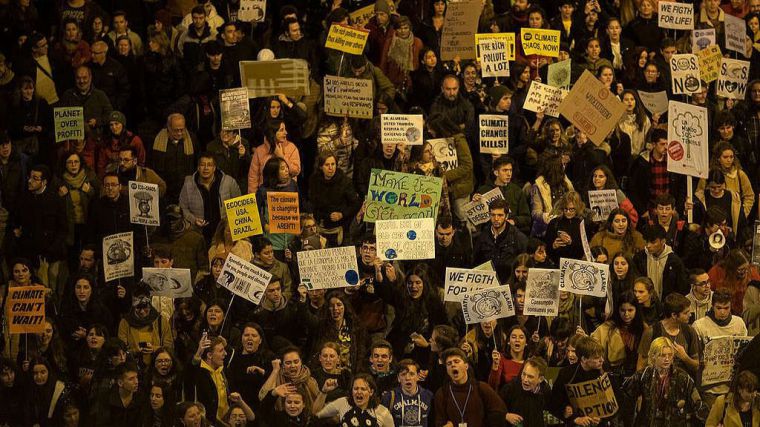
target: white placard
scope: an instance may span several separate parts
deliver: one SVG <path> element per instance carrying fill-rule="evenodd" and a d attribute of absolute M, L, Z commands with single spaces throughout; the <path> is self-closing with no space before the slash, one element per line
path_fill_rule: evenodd
<path fill-rule="evenodd" d="M 444 301 L 461 302 L 466 292 L 499 286 L 500 285 L 495 271 L 468 269 L 447 267 L 445 274 L 445 292 Z"/>
<path fill-rule="evenodd" d="M 661 115 L 668 111 L 668 97 L 666 91 L 654 92 L 645 92 L 639 90 L 638 94 L 645 108 L 653 114 L 659 114 Z"/>
<path fill-rule="evenodd" d="M 266 0 L 240 0 L 240 6 L 238 12 L 238 20 L 245 22 L 264 22 L 266 15 Z"/>
<path fill-rule="evenodd" d="M 509 67 L 510 53 L 514 59 L 515 43 L 515 37 L 514 33 L 500 33 L 489 36 L 489 34 L 476 34 L 477 54 L 481 67 L 482 77 L 510 77 L 510 72 Z"/>
<path fill-rule="evenodd" d="M 446 171 L 458 168 L 458 160 L 456 148 L 456 144 L 453 138 L 440 138 L 438 139 L 432 139 L 428 140 L 432 147 L 435 158 L 440 165 L 442 170 Z"/>
<path fill-rule="evenodd" d="M 707 29 L 697 29 L 693 30 L 692 35 L 692 53 L 696 53 L 704 49 L 708 46 L 716 44 L 715 28 L 709 28 Z"/>
<path fill-rule="evenodd" d="M 710 337 L 704 345 L 703 356 L 704 365 L 701 377 L 702 379 L 702 386 L 706 386 L 723 383 L 730 381 L 733 373 L 736 356 L 738 352 L 752 340 L 752 336 L 720 336 L 716 337 Z"/>
<path fill-rule="evenodd" d="M 423 131 L 424 121 L 422 115 L 402 114 L 381 114 L 381 128 L 382 144 L 389 144 L 423 145 Z"/>
<path fill-rule="evenodd" d="M 611 211 L 618 208 L 617 193 L 614 189 L 607 190 L 588 190 L 589 206 L 593 214 L 592 220 L 595 222 L 606 221 L 608 218 Z"/>
<path fill-rule="evenodd" d="M 505 115 L 496 115 L 484 114 L 479 116 L 479 129 L 480 153 L 487 154 L 507 154 L 509 147 L 509 116 Z"/>
<path fill-rule="evenodd" d="M 745 42 L 747 38 L 746 29 L 746 22 L 742 19 L 731 15 L 727 13 L 724 14 L 725 40 L 725 46 L 727 50 L 731 50 L 740 53 L 744 55 L 746 47 Z"/>
<path fill-rule="evenodd" d="M 130 222 L 134 224 L 139 224 L 153 226 L 160 226 L 159 196 L 159 188 L 157 184 L 153 184 L 134 181 L 129 181 L 128 186 L 128 192 L 130 211 Z"/>
<path fill-rule="evenodd" d="M 504 199 L 503 194 L 498 186 L 481 195 L 480 199 L 477 201 L 472 201 L 464 205 L 465 213 L 468 219 L 475 225 L 479 225 L 488 222 L 490 219 L 489 207 L 492 202 L 497 199 Z"/>
<path fill-rule="evenodd" d="M 548 65 L 547 76 L 547 85 L 564 89 L 569 90 L 571 83 L 571 59 L 567 59 L 562 61 L 554 63 Z"/>
<path fill-rule="evenodd" d="M 255 304 L 260 304 L 261 300 L 272 277 L 272 274 L 231 253 L 228 255 L 222 270 L 217 280 L 218 283 L 223 286 L 236 295 L 241 297 Z"/>
<path fill-rule="evenodd" d="M 532 81 L 523 108 L 526 110 L 536 112 L 543 112 L 546 116 L 559 117 L 559 106 L 569 92 L 565 89 L 554 87 L 540 83 L 536 81 Z"/>
<path fill-rule="evenodd" d="M 698 92 L 701 88 L 699 64 L 697 56 L 693 54 L 674 54 L 671 58 L 670 62 L 671 72 L 671 86 L 674 94 L 692 94 Z"/>
<path fill-rule="evenodd" d="M 105 282 L 109 282 L 117 279 L 134 276 L 134 255 L 133 232 L 129 231 L 115 234 L 104 237 L 102 242 L 103 266 Z"/>
<path fill-rule="evenodd" d="M 515 310 L 509 285 L 505 285 L 497 287 L 468 292 L 464 295 L 461 303 L 463 315 L 466 324 L 472 324 L 499 319 L 515 315 Z"/>
<path fill-rule="evenodd" d="M 707 179 L 709 169 L 708 144 L 708 114 L 706 108 L 674 101 L 670 101 L 668 115 L 668 141 L 669 139 L 667 166 L 668 171 Z"/>
<path fill-rule="evenodd" d="M 324 78 L 324 110 L 326 114 L 339 117 L 348 117 L 364 119 L 371 119 L 374 111 L 374 97 L 373 90 L 374 86 L 372 80 L 332 76 L 326 75 Z"/>
<path fill-rule="evenodd" d="M 737 60 L 723 57 L 721 61 L 720 73 L 716 85 L 716 95 L 737 100 L 744 100 L 747 86 L 750 65 L 749 61 Z"/>
<path fill-rule="evenodd" d="M 660 1 L 658 4 L 659 13 L 658 14 L 658 27 L 668 29 L 690 30 L 694 29 L 694 20 L 693 5 L 689 3 L 685 3 L 665 1 Z"/>
<path fill-rule="evenodd" d="M 302 283 L 309 289 L 326 289 L 359 285 L 359 272 L 356 255 L 356 248 L 352 246 L 305 251 L 299 251 L 296 255 Z"/>
<path fill-rule="evenodd" d="M 609 265 L 598 263 L 573 259 L 560 258 L 560 275 L 559 290 L 581 295 L 587 295 L 599 297 L 605 297 L 607 294 L 607 288 L 609 284 Z"/>
<path fill-rule="evenodd" d="M 175 298 L 180 298 L 191 297 L 193 293 L 191 275 L 190 269 L 172 268 L 142 268 L 142 282 L 148 285 L 151 289 L 151 296 L 161 296 Z"/>
<path fill-rule="evenodd" d="M 375 222 L 377 254 L 381 260 L 418 260 L 435 258 L 435 238 L 434 234 L 435 218 L 423 218 L 419 219 L 379 220 Z"/>
<path fill-rule="evenodd" d="M 524 315 L 556 316 L 558 314 L 559 296 L 559 289 L 560 271 L 556 269 L 529 268 L 526 282 Z"/>

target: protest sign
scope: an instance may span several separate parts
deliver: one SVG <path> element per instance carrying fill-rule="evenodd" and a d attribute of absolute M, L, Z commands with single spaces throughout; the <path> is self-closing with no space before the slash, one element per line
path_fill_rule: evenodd
<path fill-rule="evenodd" d="M 434 235 L 435 221 L 432 217 L 419 219 L 379 220 L 375 222 L 377 254 L 381 260 L 414 260 L 431 259 L 435 258 L 435 239 Z"/>
<path fill-rule="evenodd" d="M 744 19 L 733 16 L 729 14 L 724 14 L 725 18 L 724 22 L 725 32 L 725 45 L 726 49 L 740 53 L 744 55 L 746 47 L 745 46 L 745 41 L 747 37 L 746 28 L 746 23 Z"/>
<path fill-rule="evenodd" d="M 422 115 L 406 114 L 381 114 L 381 139 L 383 144 L 423 145 L 424 120 Z"/>
<path fill-rule="evenodd" d="M 654 92 L 646 92 L 639 90 L 638 94 L 645 108 L 653 114 L 659 114 L 661 115 L 668 111 L 668 99 L 666 91 Z"/>
<path fill-rule="evenodd" d="M 707 29 L 694 29 L 692 32 L 692 53 L 697 53 L 711 45 L 716 45 L 715 28 L 709 28 Z"/>
<path fill-rule="evenodd" d="M 259 304 L 268 285 L 272 278 L 272 274 L 231 253 L 227 257 L 222 270 L 217 280 L 218 283 L 236 295 L 241 297 L 254 304 Z"/>
<path fill-rule="evenodd" d="M 371 119 L 374 107 L 373 88 L 373 80 L 349 78 L 325 75 L 324 80 L 324 109 L 326 114 L 339 117 L 350 117 L 354 118 Z"/>
<path fill-rule="evenodd" d="M 299 196 L 297 192 L 267 192 L 267 208 L 269 216 L 269 233 L 285 233 L 298 235 L 301 231 L 300 224 Z"/>
<path fill-rule="evenodd" d="M 139 224 L 151 226 L 160 226 L 159 195 L 159 188 L 157 184 L 153 184 L 134 181 L 128 181 L 128 194 L 130 209 L 130 222 L 134 224 Z"/>
<path fill-rule="evenodd" d="M 559 106 L 560 113 L 598 145 L 602 143 L 617 124 L 626 109 L 621 101 L 592 74 L 586 69 Z"/>
<path fill-rule="evenodd" d="M 45 300 L 46 288 L 43 286 L 17 286 L 8 288 L 6 300 L 5 304 L 7 312 L 7 326 L 9 334 L 34 333 L 42 333 L 45 329 Z"/>
<path fill-rule="evenodd" d="M 540 29 L 523 27 L 521 30 L 521 35 L 522 47 L 525 55 L 537 55 L 551 57 L 558 57 L 560 44 L 561 34 L 559 30 Z"/>
<path fill-rule="evenodd" d="M 378 169 L 372 169 L 368 191 L 366 198 L 366 210 L 364 216 L 364 222 L 374 222 L 378 219 L 436 218 L 438 211 L 442 188 L 442 179 L 437 177 L 403 173 Z"/>
<path fill-rule="evenodd" d="M 547 82 L 549 86 L 565 89 L 569 89 L 571 82 L 571 59 L 567 59 L 562 61 L 550 64 L 549 63 L 547 74 Z"/>
<path fill-rule="evenodd" d="M 57 143 L 69 140 L 83 140 L 85 137 L 84 118 L 83 107 L 59 107 L 53 109 L 54 115 L 54 122 L 55 142 Z"/>
<path fill-rule="evenodd" d="M 152 296 L 162 296 L 174 298 L 178 298 L 193 297 L 192 281 L 190 269 L 182 268 L 144 268 L 142 270 L 142 282 L 150 287 Z"/>
<path fill-rule="evenodd" d="M 590 261 L 594 260 L 591 251 L 587 236 L 587 233 L 585 225 L 585 219 L 582 219 L 579 224 L 580 232 L 580 238 L 584 254 L 585 259 Z"/>
<path fill-rule="evenodd" d="M 482 322 L 494 320 L 516 315 L 509 284 L 500 287 L 489 288 L 468 292 L 464 294 L 461 302 L 463 316 L 466 324 L 476 324 Z"/>
<path fill-rule="evenodd" d="M 246 195 L 224 201 L 228 224 L 230 229 L 233 242 L 246 237 L 264 233 L 261 223 L 255 195 L 252 193 Z"/>
<path fill-rule="evenodd" d="M 618 208 L 618 203 L 616 190 L 612 189 L 607 190 L 588 190 L 589 204 L 589 208 L 593 211 L 593 216 L 592 220 L 595 222 L 606 221 L 609 215 L 612 210 Z"/>
<path fill-rule="evenodd" d="M 246 129 L 251 127 L 250 106 L 247 88 L 237 88 L 233 89 L 220 90 L 220 105 L 222 121 L 222 129 L 227 130 Z"/>
<path fill-rule="evenodd" d="M 532 81 L 523 106 L 525 110 L 536 112 L 543 112 L 546 116 L 559 117 L 559 107 L 569 92 L 564 89 L 543 84 L 536 81 Z"/>
<path fill-rule="evenodd" d="M 508 154 L 509 134 L 508 130 L 509 122 L 509 117 L 506 115 L 492 115 L 484 114 L 479 116 L 479 126 L 480 154 Z"/>
<path fill-rule="evenodd" d="M 722 58 L 722 62 L 720 68 L 720 74 L 716 85 L 717 95 L 728 98 L 738 100 L 744 100 L 746 91 L 750 65 L 751 62 L 726 58 Z"/>
<path fill-rule="evenodd" d="M 444 301 L 455 302 L 461 302 L 467 292 L 501 286 L 494 271 L 493 271 L 446 267 L 445 276 L 445 292 Z"/>
<path fill-rule="evenodd" d="M 358 28 L 365 28 L 366 25 L 374 15 L 374 11 L 375 7 L 374 3 L 349 13 L 352 23 Z"/>
<path fill-rule="evenodd" d="M 347 25 L 335 24 L 331 24 L 325 43 L 325 48 L 333 49 L 350 54 L 357 55 L 362 55 L 370 32 L 366 30 L 353 28 Z"/>
<path fill-rule="evenodd" d="M 698 58 L 700 74 L 701 79 L 708 83 L 715 81 L 719 77 L 721 64 L 723 56 L 719 46 L 713 44 L 701 50 L 696 54 Z"/>
<path fill-rule="evenodd" d="M 560 258 L 560 264 L 559 268 L 561 272 L 560 277 L 559 290 L 565 291 L 580 295 L 587 295 L 599 297 L 605 297 L 607 294 L 607 289 L 609 282 L 609 266 L 606 264 L 564 258 Z"/>
<path fill-rule="evenodd" d="M 480 0 L 465 0 L 460 2 L 450 2 L 447 6 L 440 42 L 441 60 L 446 61 L 452 60 L 458 56 L 461 60 L 470 59 L 477 59 L 474 37 L 477 30 L 482 4 Z"/>
<path fill-rule="evenodd" d="M 475 225 L 479 225 L 488 222 L 490 219 L 489 209 L 490 203 L 494 200 L 504 198 L 500 188 L 496 187 L 495 188 L 481 195 L 480 199 L 477 201 L 473 201 L 468 203 L 463 206 L 467 218 Z"/>
<path fill-rule="evenodd" d="M 310 72 L 308 63 L 301 59 L 279 59 L 267 61 L 239 61 L 239 67 L 242 85 L 248 89 L 249 98 L 253 98 L 274 96 L 281 93 L 289 97 L 295 98 L 310 94 Z"/>
<path fill-rule="evenodd" d="M 756 265 L 760 265 L 760 220 L 756 220 L 754 224 L 754 230 L 752 248 L 752 254 L 751 256 L 752 260 L 752 264 Z"/>
<path fill-rule="evenodd" d="M 615 415 L 618 409 L 618 406 L 613 388 L 607 372 L 596 379 L 583 382 L 566 384 L 565 388 L 572 407 L 576 410 L 581 412 L 585 416 L 589 417 L 606 418 Z"/>
<path fill-rule="evenodd" d="M 698 59 L 696 55 L 692 54 L 674 54 L 671 58 L 670 62 L 671 80 L 671 86 L 674 94 L 685 94 L 689 95 L 699 91 L 701 88 L 700 80 L 701 76 L 700 72 Z"/>
<path fill-rule="evenodd" d="M 493 266 L 493 262 L 490 260 L 472 268 L 474 269 L 472 270 L 481 271 L 495 271 Z"/>
<path fill-rule="evenodd" d="M 689 3 L 685 3 L 666 1 L 660 1 L 658 4 L 659 13 L 658 14 L 658 27 L 667 29 L 690 30 L 694 29 L 694 20 L 693 5 Z"/>
<path fill-rule="evenodd" d="M 457 154 L 455 141 L 453 137 L 451 138 L 447 138 L 431 139 L 427 141 L 432 147 L 435 159 L 440 165 L 443 171 L 446 171 L 457 168 L 459 164 Z"/>
<path fill-rule="evenodd" d="M 481 66 L 482 77 L 509 77 L 509 61 L 515 59 L 515 33 L 486 33 L 484 34 L 476 34 L 475 37 L 477 48 L 477 56 Z"/>
<path fill-rule="evenodd" d="M 707 178 L 709 169 L 708 144 L 708 114 L 706 108 L 674 101 L 670 101 L 668 113 L 668 152 L 667 171 L 703 178 Z"/>
<path fill-rule="evenodd" d="M 731 380 L 736 357 L 740 350 L 751 341 L 752 336 L 719 336 L 715 337 L 706 337 L 703 353 L 704 367 L 702 373 L 702 385 L 703 387 L 715 384 L 725 383 Z"/>
<path fill-rule="evenodd" d="M 526 281 L 524 315 L 555 316 L 558 314 L 559 297 L 559 285 L 560 271 L 555 269 L 529 268 Z"/>
<path fill-rule="evenodd" d="M 129 231 L 115 234 L 107 236 L 102 239 L 103 267 L 105 282 L 109 282 L 117 279 L 134 276 L 134 255 L 133 232 Z"/>
<path fill-rule="evenodd" d="M 356 248 L 351 246 L 315 250 L 299 251 L 296 255 L 301 281 L 309 290 L 316 289 L 326 289 L 359 285 L 359 272 L 356 255 Z"/>
<path fill-rule="evenodd" d="M 266 15 L 266 0 L 240 0 L 240 4 L 238 12 L 238 20 L 245 22 L 250 22 L 257 23 L 264 22 Z"/>

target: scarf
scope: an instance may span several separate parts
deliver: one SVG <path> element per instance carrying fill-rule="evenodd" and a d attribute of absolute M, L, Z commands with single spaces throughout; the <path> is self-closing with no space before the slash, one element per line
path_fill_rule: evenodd
<path fill-rule="evenodd" d="M 663 295 L 663 273 L 669 253 L 670 255 L 673 251 L 669 245 L 666 244 L 662 252 L 659 256 L 654 256 L 645 249 L 647 256 L 647 275 L 653 282 L 658 295 Z"/>
<path fill-rule="evenodd" d="M 299 371 L 294 377 L 286 377 L 282 368 L 276 378 L 276 382 L 275 387 L 286 383 L 290 383 L 297 387 L 298 391 L 302 394 L 306 408 L 311 408 L 314 401 L 320 391 L 315 380 L 312 379 L 310 370 L 306 365 L 302 365 Z M 275 403 L 275 409 L 278 411 L 284 411 L 284 400 L 282 397 L 278 397 Z"/>
<path fill-rule="evenodd" d="M 374 410 L 363 410 L 353 405 L 344 415 L 341 420 L 342 425 L 354 426 L 379 427 L 379 424 L 374 413 Z"/>
<path fill-rule="evenodd" d="M 75 224 L 84 224 L 84 206 L 82 202 L 82 195 L 81 188 L 84 184 L 86 180 L 86 174 L 83 169 L 80 168 L 79 172 L 75 175 L 71 175 L 68 171 L 63 174 L 63 178 L 69 191 L 73 207 L 74 219 Z"/>
<path fill-rule="evenodd" d="M 149 326 L 159 317 L 158 311 L 151 305 L 149 314 L 144 318 L 141 319 L 136 317 L 134 309 L 130 310 L 125 319 L 131 327 L 139 329 Z M 160 325 L 157 326 L 160 327 Z"/>
<path fill-rule="evenodd" d="M 724 327 L 728 326 L 732 319 L 732 316 L 730 315 L 725 319 L 724 320 L 720 320 L 715 317 L 714 309 L 710 309 L 706 314 L 706 316 L 710 318 L 714 323 L 720 327 Z"/>
<path fill-rule="evenodd" d="M 389 59 L 399 67 L 403 72 L 408 72 L 413 70 L 412 57 L 413 53 L 412 49 L 414 41 L 414 36 L 410 34 L 410 36 L 405 39 L 395 36 L 393 37 L 388 54 Z"/>
<path fill-rule="evenodd" d="M 165 153 L 168 145 L 169 138 L 167 129 L 163 128 L 156 137 L 153 148 L 157 151 Z M 188 156 L 193 156 L 194 152 L 192 141 L 188 131 L 184 129 L 182 138 L 180 141 L 183 145 L 184 154 Z"/>

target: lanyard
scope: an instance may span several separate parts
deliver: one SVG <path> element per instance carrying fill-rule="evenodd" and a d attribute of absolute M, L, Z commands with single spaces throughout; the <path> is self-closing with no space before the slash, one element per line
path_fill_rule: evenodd
<path fill-rule="evenodd" d="M 463 408 L 460 408 L 456 398 L 454 395 L 451 385 L 449 387 L 450 393 L 455 405 L 457 410 L 460 414 L 460 419 L 463 424 L 464 420 L 464 416 L 466 409 L 466 407 L 469 401 L 470 396 L 472 389 L 472 384 L 470 384 L 468 390 L 467 396 Z"/>

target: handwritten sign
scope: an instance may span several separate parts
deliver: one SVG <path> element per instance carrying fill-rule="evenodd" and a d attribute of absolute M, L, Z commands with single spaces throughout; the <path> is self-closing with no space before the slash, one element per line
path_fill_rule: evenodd
<path fill-rule="evenodd" d="M 569 92 L 564 89 L 543 84 L 532 80 L 523 108 L 529 111 L 540 112 L 553 117 L 559 117 L 559 107 Z"/>
<path fill-rule="evenodd" d="M 134 255 L 133 232 L 129 231 L 115 234 L 104 237 L 102 241 L 103 267 L 105 282 L 109 282 L 117 279 L 134 276 Z"/>
<path fill-rule="evenodd" d="M 625 107 L 619 99 L 614 95 L 592 74 L 586 69 L 560 105 L 559 112 L 597 144 L 601 144 L 614 128 L 625 111 Z"/>
<path fill-rule="evenodd" d="M 19 287 L 9 287 L 5 305 L 7 310 L 8 330 L 9 334 L 34 333 L 43 333 L 45 328 L 44 322 L 45 318 L 45 298 L 46 288 L 43 286 L 21 286 Z"/>
<path fill-rule="evenodd" d="M 739 350 L 745 346 L 751 341 L 752 337 L 748 336 L 719 336 L 717 337 L 708 337 L 704 346 L 704 367 L 702 373 L 702 386 L 709 386 L 715 384 L 724 383 L 730 381 L 732 375 L 736 357 Z"/>
<path fill-rule="evenodd" d="M 369 31 L 353 28 L 346 25 L 332 24 L 325 42 L 325 47 L 347 53 L 357 55 L 362 55 L 369 35 Z"/>
<path fill-rule="evenodd" d="M 746 28 L 746 22 L 742 19 L 728 14 L 724 14 L 725 38 L 725 45 L 726 49 L 743 54 L 745 53 L 745 41 L 747 37 Z"/>
<path fill-rule="evenodd" d="M 747 86 L 750 64 L 748 61 L 737 60 L 728 58 L 722 58 L 719 77 L 716 85 L 717 95 L 731 99 L 744 100 Z"/>
<path fill-rule="evenodd" d="M 246 129 L 251 127 L 250 106 L 248 92 L 248 88 L 236 88 L 220 90 L 220 105 L 222 121 L 222 130 Z"/>
<path fill-rule="evenodd" d="M 298 192 L 267 192 L 267 205 L 269 217 L 269 233 L 277 233 L 300 234 L 300 220 L 299 197 Z"/>
<path fill-rule="evenodd" d="M 674 94 L 692 94 L 701 90 L 700 73 L 697 56 L 693 54 L 674 54 L 671 58 L 670 62 L 671 80 L 672 89 Z"/>
<path fill-rule="evenodd" d="M 496 187 L 491 190 L 481 195 L 480 200 L 470 202 L 464 205 L 465 213 L 468 219 L 475 225 L 479 225 L 488 222 L 490 219 L 489 207 L 492 202 L 497 199 L 504 199 L 503 194 L 500 189 L 501 188 Z"/>
<path fill-rule="evenodd" d="M 354 118 L 368 119 L 372 118 L 374 105 L 373 90 L 373 80 L 349 78 L 325 75 L 324 80 L 324 105 L 325 113 L 332 116 L 344 117 L 347 115 Z"/>
<path fill-rule="evenodd" d="M 667 112 L 668 106 L 668 99 L 666 91 L 652 92 L 646 92 L 639 90 L 638 94 L 645 108 L 653 114 L 662 114 Z"/>
<path fill-rule="evenodd" d="M 85 138 L 84 127 L 84 118 L 83 107 L 59 107 L 53 109 L 54 115 L 54 122 L 55 142 L 57 143 L 69 140 L 82 140 Z"/>
<path fill-rule="evenodd" d="M 255 195 L 254 193 L 231 199 L 225 200 L 224 204 L 227 215 L 228 224 L 230 229 L 233 241 L 236 241 L 246 237 L 262 234 L 263 230 L 261 223 Z"/>
<path fill-rule="evenodd" d="M 565 89 L 569 89 L 571 82 L 571 59 L 567 59 L 562 61 L 554 63 L 548 65 L 547 78 L 547 82 L 549 86 Z"/>
<path fill-rule="evenodd" d="M 506 115 L 492 115 L 484 114 L 479 116 L 479 128 L 480 152 L 484 154 L 507 154 L 509 147 L 509 117 Z"/>
<path fill-rule="evenodd" d="M 706 108 L 674 101 L 670 101 L 668 113 L 668 148 L 667 171 L 703 178 L 707 178 L 709 169 L 708 164 L 709 160 L 708 153 L 708 114 Z"/>
<path fill-rule="evenodd" d="M 616 191 L 615 189 L 611 189 L 607 190 L 592 190 L 588 191 L 589 202 L 589 206 L 593 213 L 593 217 L 592 220 L 596 222 L 606 221 L 608 219 L 610 212 L 618 207 L 618 203 Z"/>
<path fill-rule="evenodd" d="M 713 44 L 706 47 L 696 53 L 699 63 L 700 76 L 707 84 L 718 79 L 720 72 L 720 66 L 722 58 L 722 53 L 718 45 Z"/>
<path fill-rule="evenodd" d="M 601 418 L 606 418 L 615 415 L 618 409 L 618 405 L 616 399 L 608 374 L 604 373 L 599 378 L 585 382 L 566 384 L 565 388 L 572 407 L 580 412 L 585 416 Z"/>
<path fill-rule="evenodd" d="M 447 267 L 445 273 L 445 280 L 444 301 L 461 302 L 467 292 L 488 288 L 491 288 L 500 286 L 496 273 L 492 271 L 469 269 Z"/>
<path fill-rule="evenodd" d="M 659 13 L 658 14 L 658 24 L 659 28 L 686 30 L 690 30 L 694 29 L 694 18 L 693 5 L 689 3 L 683 3 L 667 1 L 660 1 L 658 4 Z"/>
<path fill-rule="evenodd" d="M 436 218 L 442 190 L 442 182 L 441 178 L 376 169 L 372 169 L 368 191 L 366 198 L 366 211 L 364 217 L 364 222 L 374 222 L 379 219 L 430 218 Z"/>
<path fill-rule="evenodd" d="M 441 61 L 447 61 L 452 60 L 457 56 L 461 59 L 476 59 L 477 55 L 474 40 L 474 35 L 477 30 L 482 4 L 480 0 L 464 0 L 459 2 L 450 2 L 447 6 L 440 44 L 441 56 Z"/>
<path fill-rule="evenodd" d="M 300 251 L 296 254 L 301 281 L 308 289 L 328 289 L 359 285 L 359 272 L 356 255 L 356 248 L 352 246 L 314 250 Z"/>
<path fill-rule="evenodd" d="M 560 271 L 555 269 L 529 268 L 526 282 L 524 315 L 556 316 L 558 314 L 559 296 L 559 287 Z"/>
<path fill-rule="evenodd" d="M 402 114 L 381 114 L 381 138 L 383 144 L 392 144 L 423 145 L 424 120 L 422 115 Z"/>
<path fill-rule="evenodd" d="M 486 33 L 484 34 L 476 34 L 475 38 L 477 46 L 478 59 L 481 65 L 482 77 L 509 77 L 509 60 L 515 60 L 515 33 Z"/>
<path fill-rule="evenodd" d="M 268 285 L 272 278 L 272 274 L 231 253 L 228 255 L 222 270 L 217 280 L 218 283 L 223 286 L 234 294 L 241 297 L 254 304 L 259 304 Z"/>
<path fill-rule="evenodd" d="M 375 221 L 375 230 L 377 241 L 377 255 L 382 260 L 418 260 L 435 258 L 435 238 L 434 234 L 435 222 L 434 218 L 424 218 L 422 219 L 384 220 Z"/>
<path fill-rule="evenodd" d="M 538 29 L 523 27 L 521 30 L 521 37 L 523 50 L 525 55 L 537 55 L 551 57 L 558 57 L 560 44 L 561 34 L 559 30 Z"/>
<path fill-rule="evenodd" d="M 472 291 L 464 294 L 461 303 L 463 316 L 466 324 L 474 324 L 503 318 L 515 315 L 515 310 L 509 285 Z"/>

